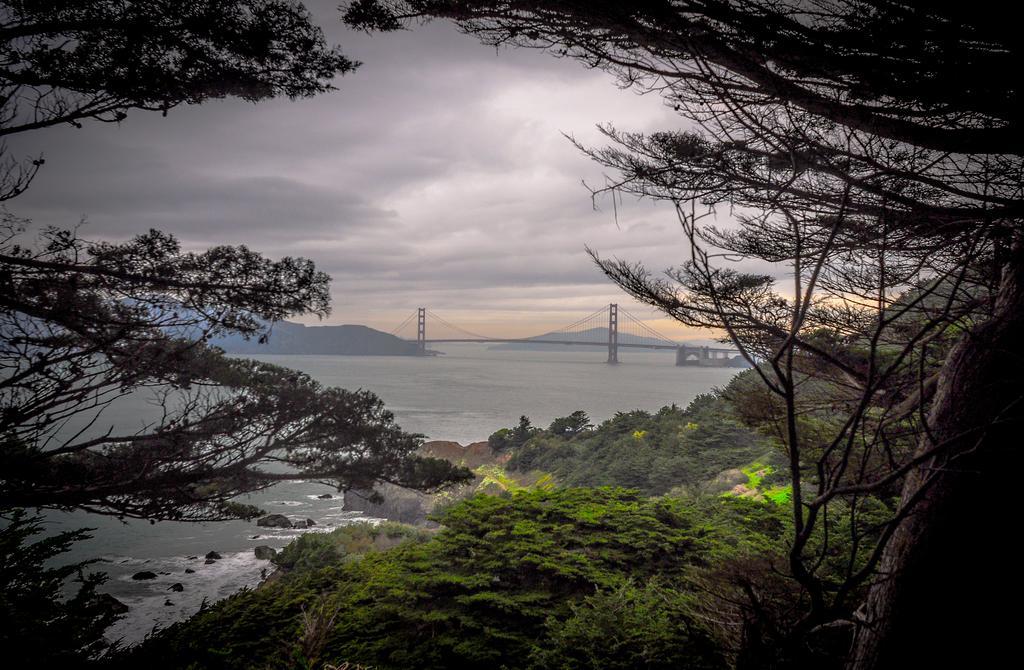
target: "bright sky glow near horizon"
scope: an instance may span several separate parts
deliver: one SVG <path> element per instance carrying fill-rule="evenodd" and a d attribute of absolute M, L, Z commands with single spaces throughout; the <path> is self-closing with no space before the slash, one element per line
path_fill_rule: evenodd
<path fill-rule="evenodd" d="M 344 29 L 335 2 L 308 3 L 331 40 L 364 66 L 336 81 L 337 91 L 304 101 L 277 100 L 255 104 L 223 99 L 161 115 L 134 111 L 119 125 L 92 123 L 23 134 L 8 142 L 11 156 L 45 156 L 47 162 L 29 191 L 9 204 L 8 210 L 41 226 L 72 227 L 84 218 L 83 238 L 118 240 L 155 228 L 175 234 L 189 250 L 220 244 L 244 244 L 271 257 L 306 256 L 332 276 L 333 313 L 323 324 L 362 323 L 388 332 L 420 305 L 465 328 L 494 335 L 529 336 L 562 326 L 615 301 L 665 334 L 679 338 L 707 338 L 711 333 L 687 330 L 630 300 L 599 273 L 585 252 L 586 244 L 604 255 L 642 261 L 656 271 L 685 261 L 686 245 L 671 207 L 656 202 L 626 200 L 615 215 L 606 199 L 596 212 L 582 183 L 603 184 L 602 170 L 570 145 L 563 132 L 595 145 L 600 142 L 595 123 L 611 123 L 625 130 L 677 129 L 683 121 L 658 98 L 618 89 L 610 75 L 536 51 L 491 49 L 439 22 L 397 34 L 367 36 Z"/>

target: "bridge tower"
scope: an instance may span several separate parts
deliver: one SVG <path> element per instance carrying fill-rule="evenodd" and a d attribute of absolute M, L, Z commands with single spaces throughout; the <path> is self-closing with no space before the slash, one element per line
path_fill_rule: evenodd
<path fill-rule="evenodd" d="M 426 355 L 426 340 L 425 336 L 426 324 L 426 307 L 419 307 L 417 315 L 417 354 L 421 356 Z"/>
<path fill-rule="evenodd" d="M 618 364 L 618 306 L 614 303 L 609 305 L 608 347 L 608 355 L 607 364 Z"/>

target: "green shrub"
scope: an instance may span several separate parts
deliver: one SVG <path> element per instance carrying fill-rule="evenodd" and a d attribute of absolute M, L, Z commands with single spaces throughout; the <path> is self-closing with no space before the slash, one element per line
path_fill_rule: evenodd
<path fill-rule="evenodd" d="M 631 581 L 609 590 L 598 591 L 572 607 L 572 615 L 563 621 L 552 617 L 547 624 L 548 644 L 534 653 L 531 666 L 548 670 L 675 670 L 679 668 L 690 670 L 711 670 L 727 667 L 712 636 L 693 615 L 693 596 L 667 587 L 655 577 L 639 586 Z"/>
<path fill-rule="evenodd" d="M 376 524 L 360 522 L 338 528 L 328 533 L 305 533 L 289 544 L 271 560 L 276 566 L 285 570 L 311 570 L 362 557 L 366 553 L 390 548 L 408 540 L 422 541 L 430 537 L 428 532 L 408 525 L 390 522 Z"/>
<path fill-rule="evenodd" d="M 695 489 L 724 470 L 739 467 L 758 459 L 771 463 L 780 457 L 768 438 L 741 425 L 729 403 L 717 394 L 702 394 L 684 410 L 675 406 L 665 407 L 655 414 L 642 411 L 620 412 L 593 430 L 581 431 L 573 435 L 548 432 L 534 436 L 513 451 L 508 468 L 520 471 L 539 470 L 552 473 L 565 486 L 619 486 L 638 489 L 647 496 L 661 495 L 678 486 Z"/>
<path fill-rule="evenodd" d="M 581 616 L 579 606 L 598 592 L 614 592 L 635 579 L 641 584 L 658 575 L 667 584 L 682 584 L 690 571 L 704 564 L 720 541 L 702 513 L 683 501 L 645 498 L 637 492 L 618 489 L 523 490 L 506 497 L 478 496 L 453 506 L 440 520 L 444 527 L 426 542 L 407 542 L 389 551 L 367 553 L 360 561 L 347 561 L 340 555 L 330 566 L 308 569 L 298 568 L 276 581 L 232 597 L 152 638 L 124 660 L 128 667 L 166 668 L 188 666 L 236 669 L 301 667 L 295 653 L 303 638 L 303 611 L 338 612 L 318 651 L 318 659 L 355 662 L 378 669 L 511 668 L 544 667 L 536 654 L 553 643 L 549 638 L 557 623 Z M 676 642 L 703 658 L 706 640 L 687 625 Z"/>
<path fill-rule="evenodd" d="M 22 659 L 20 667 L 92 667 L 92 661 L 112 648 L 103 635 L 104 630 L 120 618 L 118 602 L 96 591 L 107 579 L 102 573 L 85 573 L 90 562 L 81 562 L 59 566 L 54 565 L 55 559 L 69 550 L 72 544 L 90 538 L 89 529 L 66 531 L 47 537 L 32 539 L 44 531 L 44 517 L 30 516 L 23 510 L 15 509 L 0 513 L 0 642 L 10 657 Z"/>

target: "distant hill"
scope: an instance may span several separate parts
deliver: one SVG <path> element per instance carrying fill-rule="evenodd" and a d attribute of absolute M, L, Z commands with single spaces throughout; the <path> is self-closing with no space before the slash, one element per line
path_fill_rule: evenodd
<path fill-rule="evenodd" d="M 260 344 L 256 339 L 248 340 L 236 335 L 213 339 L 210 343 L 223 349 L 228 353 L 241 354 L 303 354 L 326 355 L 416 355 L 416 344 L 362 325 L 310 326 L 284 321 L 274 324 L 271 335 L 266 343 Z"/>
<path fill-rule="evenodd" d="M 529 339 L 567 341 L 585 341 L 599 343 L 606 343 L 608 338 L 608 327 L 591 328 L 574 334 L 558 333 L 548 333 L 529 338 Z M 565 349 L 566 345 L 540 343 L 536 344 L 515 342 L 497 344 L 487 348 L 494 350 L 526 350 L 561 351 Z M 665 344 L 665 342 L 652 338 L 634 336 L 619 332 L 619 344 Z M 648 349 L 639 349 L 636 351 L 660 351 Z"/>

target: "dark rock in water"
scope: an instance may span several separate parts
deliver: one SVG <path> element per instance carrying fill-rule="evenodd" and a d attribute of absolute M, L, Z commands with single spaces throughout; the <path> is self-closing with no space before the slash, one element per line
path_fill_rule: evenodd
<path fill-rule="evenodd" d="M 188 555 L 187 560 L 197 560 L 198 558 L 198 556 L 189 556 Z"/>
<path fill-rule="evenodd" d="M 217 560 L 221 559 L 222 557 L 218 552 L 214 551 L 210 551 L 205 555 L 205 559 L 210 560 L 210 559 Z"/>
<path fill-rule="evenodd" d="M 332 499 L 333 495 L 329 493 L 327 493 L 317 496 L 320 499 Z"/>
<path fill-rule="evenodd" d="M 183 592 L 184 588 L 182 584 L 180 583 L 173 583 L 169 588 L 170 591 L 177 592 Z"/>
<path fill-rule="evenodd" d="M 216 563 L 216 560 L 214 559 L 207 559 L 203 562 L 208 565 Z"/>
<path fill-rule="evenodd" d="M 166 599 L 164 603 L 164 606 L 173 606 L 174 604 L 173 602 L 168 599 Z"/>
<path fill-rule="evenodd" d="M 184 574 L 194 574 L 195 572 L 195 570 L 191 568 L 186 568 L 184 572 L 186 573 Z"/>
<path fill-rule="evenodd" d="M 128 612 L 130 608 L 125 604 L 110 594 L 102 593 L 104 594 L 99 594 L 98 598 L 102 606 L 107 609 L 107 611 L 117 614 L 123 614 Z"/>
<path fill-rule="evenodd" d="M 273 548 L 265 545 L 255 546 L 254 551 L 255 557 L 260 560 L 269 560 L 276 556 L 277 551 Z"/>
<path fill-rule="evenodd" d="M 312 527 L 316 525 L 316 523 L 314 520 L 307 518 L 305 524 L 307 528 Z"/>
<path fill-rule="evenodd" d="M 261 537 L 261 535 L 257 535 L 259 534 L 251 536 L 251 539 L 260 539 Z"/>
<path fill-rule="evenodd" d="M 158 576 L 156 574 L 150 571 L 141 571 L 132 575 L 132 580 L 149 580 L 154 579 Z"/>
<path fill-rule="evenodd" d="M 257 525 L 263 527 L 292 528 L 292 523 L 287 517 L 281 514 L 271 514 L 257 520 Z"/>

